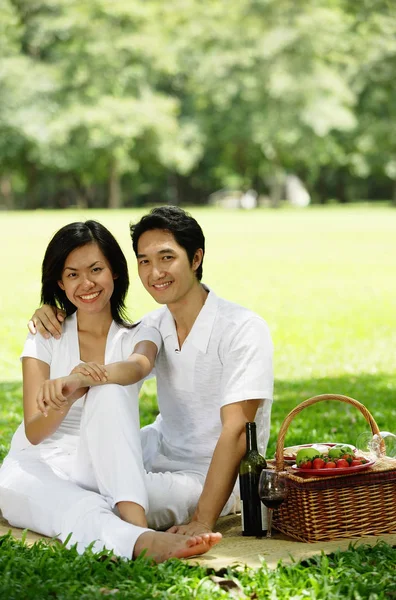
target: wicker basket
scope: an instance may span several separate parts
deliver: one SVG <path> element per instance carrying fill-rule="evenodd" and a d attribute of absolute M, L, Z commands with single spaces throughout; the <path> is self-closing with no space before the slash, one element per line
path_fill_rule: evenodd
<path fill-rule="evenodd" d="M 288 470 L 288 496 L 279 509 L 274 512 L 273 525 L 279 531 L 291 537 L 304 542 L 315 542 L 396 532 L 396 459 L 385 458 L 385 445 L 382 440 L 381 448 L 383 456 L 369 469 L 343 475 L 311 477 L 302 477 Z M 378 426 L 369 411 L 359 402 L 346 396 L 331 394 L 325 394 L 308 399 L 291 411 L 282 424 L 279 435 L 276 450 L 276 470 L 280 471 L 284 470 L 284 441 L 289 426 L 294 417 L 304 409 L 316 403 L 328 400 L 335 400 L 351 404 L 361 412 L 370 425 L 373 434 L 379 434 Z"/>

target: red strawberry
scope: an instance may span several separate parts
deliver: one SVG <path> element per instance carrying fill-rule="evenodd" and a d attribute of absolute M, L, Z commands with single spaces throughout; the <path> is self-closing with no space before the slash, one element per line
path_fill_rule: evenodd
<path fill-rule="evenodd" d="M 312 461 L 308 460 L 309 461 L 302 462 L 299 466 L 299 468 L 304 469 L 312 469 Z"/>

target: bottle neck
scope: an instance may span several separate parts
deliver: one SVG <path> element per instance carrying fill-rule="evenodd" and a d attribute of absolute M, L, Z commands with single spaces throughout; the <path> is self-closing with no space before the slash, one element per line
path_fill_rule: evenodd
<path fill-rule="evenodd" d="M 246 453 L 250 452 L 251 451 L 257 451 L 257 442 L 256 427 L 256 423 L 254 422 L 247 422 L 246 425 Z"/>

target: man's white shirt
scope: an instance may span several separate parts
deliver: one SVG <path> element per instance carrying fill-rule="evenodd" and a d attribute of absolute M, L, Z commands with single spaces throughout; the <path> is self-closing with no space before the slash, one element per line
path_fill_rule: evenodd
<path fill-rule="evenodd" d="M 206 301 L 181 348 L 179 344 L 174 320 L 168 308 L 163 307 L 143 317 L 144 325 L 157 328 L 161 334 L 163 343 L 156 360 L 157 392 L 160 413 L 155 422 L 154 426 L 159 435 L 159 453 L 150 466 L 152 470 L 178 470 L 184 468 L 195 468 L 198 472 L 206 473 L 221 431 L 220 408 L 229 404 L 252 399 L 263 399 L 256 416 L 259 450 L 265 454 L 269 436 L 271 407 L 273 395 L 273 369 L 272 365 L 273 347 L 267 324 L 260 316 L 245 308 L 218 297 L 210 289 Z"/>

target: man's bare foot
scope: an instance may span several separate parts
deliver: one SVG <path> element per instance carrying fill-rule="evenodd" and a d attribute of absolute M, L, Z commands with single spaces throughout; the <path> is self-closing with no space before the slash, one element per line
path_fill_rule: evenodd
<path fill-rule="evenodd" d="M 147 557 L 153 558 L 155 562 L 159 563 L 171 558 L 188 558 L 192 556 L 203 554 L 209 550 L 222 539 L 221 533 L 206 533 L 201 535 L 188 537 L 184 535 L 153 531 L 146 531 L 137 539 L 134 550 L 133 557 L 134 559 L 145 550 Z"/>

